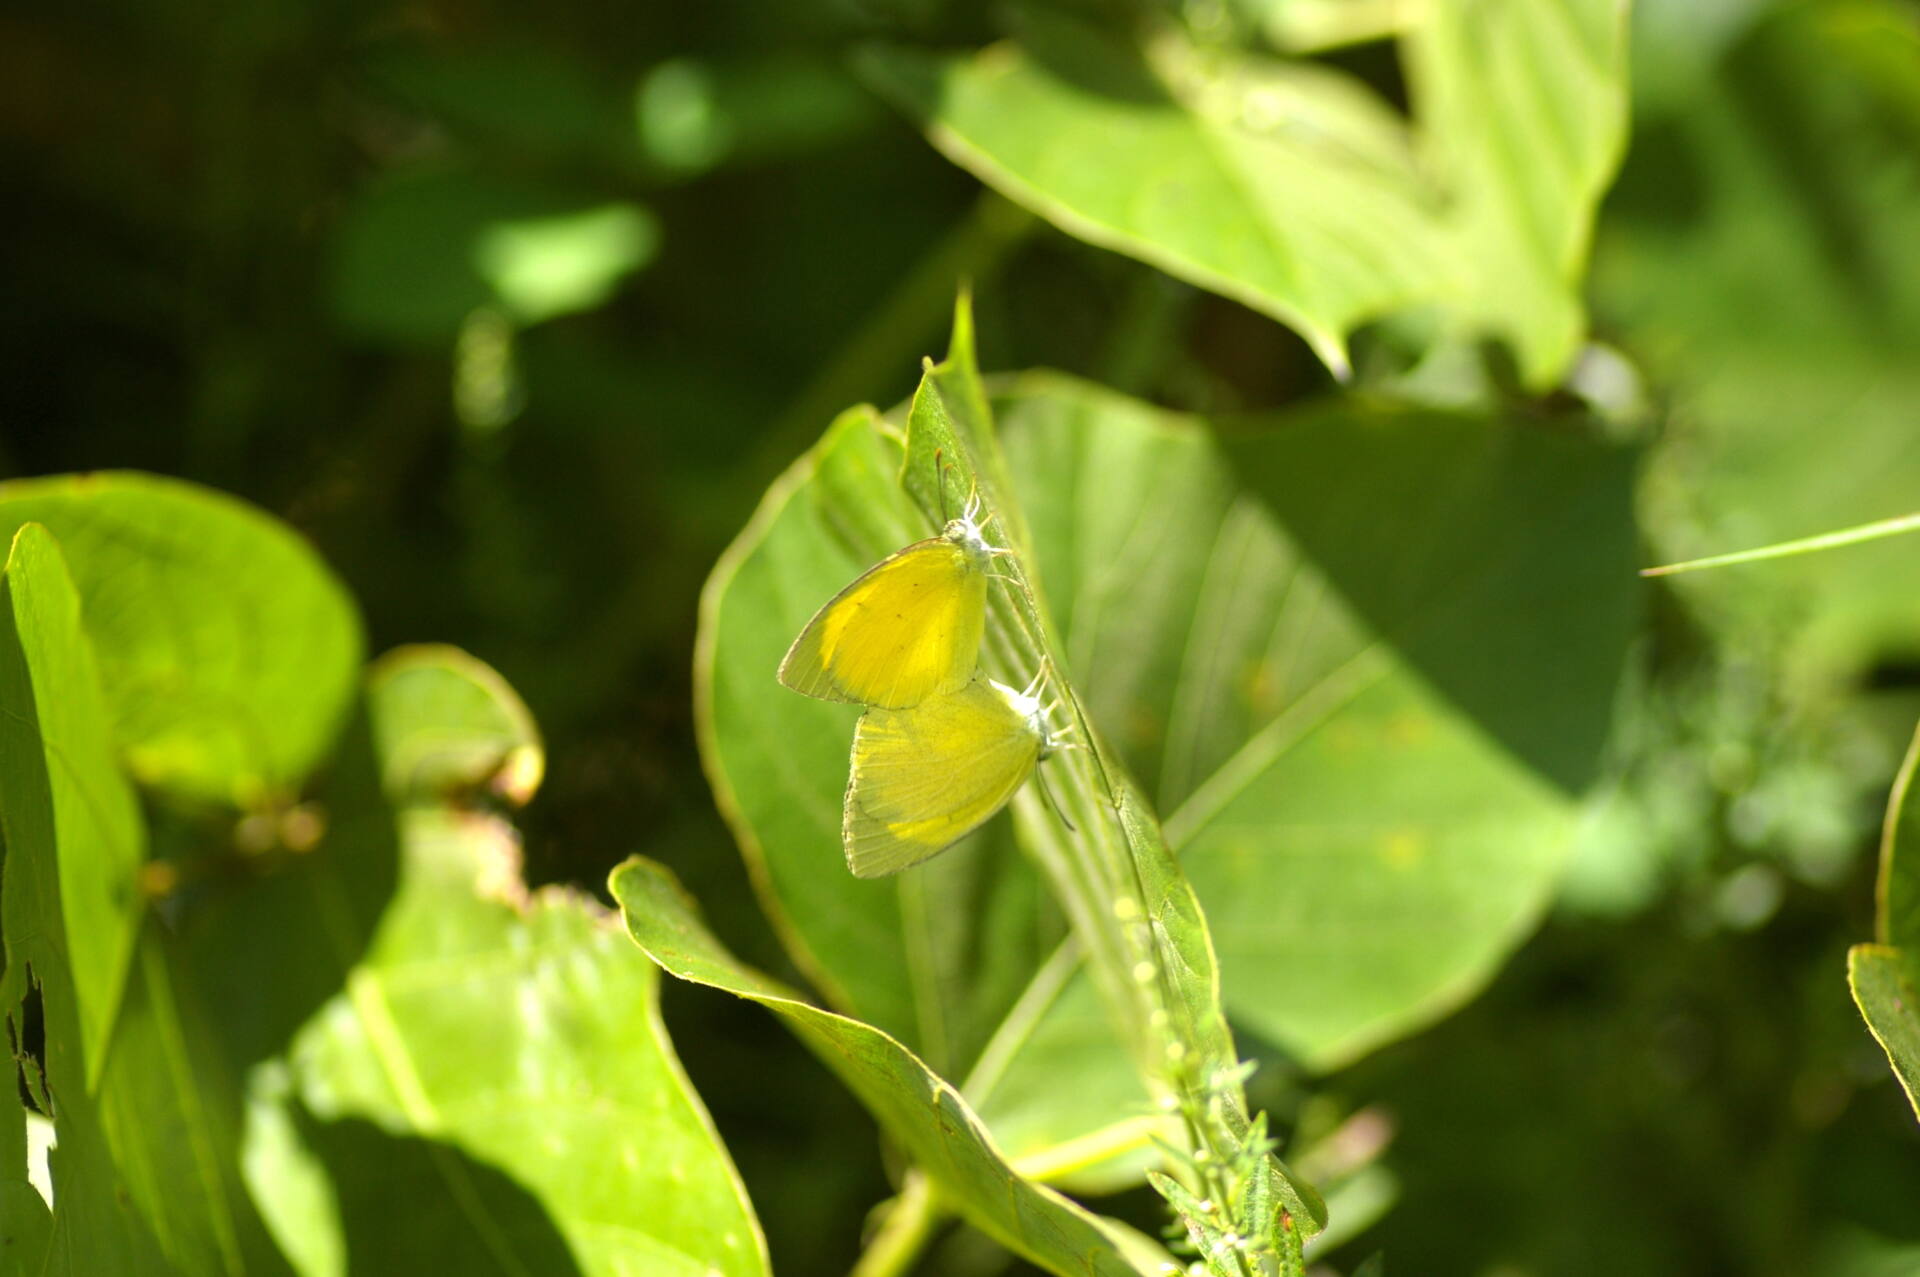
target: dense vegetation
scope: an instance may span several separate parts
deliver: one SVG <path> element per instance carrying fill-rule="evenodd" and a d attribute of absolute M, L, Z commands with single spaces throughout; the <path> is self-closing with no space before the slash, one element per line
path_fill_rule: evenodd
<path fill-rule="evenodd" d="M 1920 707 L 1920 541 L 1900 536 L 1650 580 L 1636 569 L 1899 517 L 1920 506 L 1920 11 L 1905 0 L 1434 0 L 1028 0 L 990 12 L 937 0 L 827 0 L 783 7 L 268 3 L 207 15 L 113 1 L 0 18 L 0 152 L 17 190 L 0 256 L 8 367 L 0 437 L 1 1000 L 20 1103 L 0 1105 L 0 1271 L 30 1273 L 1133 1274 L 1896 1274 L 1920 1269 L 1920 856 L 1903 761 Z M 964 845 L 894 878 L 855 879 L 839 847 L 854 707 L 797 697 L 773 673 L 814 608 L 975 492 L 1011 554 L 991 592 L 981 666 L 1014 686 L 1045 670 L 1075 744 Z"/>

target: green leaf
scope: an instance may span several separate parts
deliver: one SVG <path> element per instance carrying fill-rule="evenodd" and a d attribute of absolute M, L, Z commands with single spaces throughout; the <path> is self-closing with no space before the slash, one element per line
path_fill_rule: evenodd
<path fill-rule="evenodd" d="M 1137 1180 L 1137 1169 L 1158 1156 L 1139 1147 L 1151 1105 L 1134 1067 L 1084 977 L 1061 1008 L 1062 979 L 1042 969 L 1064 926 L 1033 869 L 999 821 L 912 873 L 863 881 L 846 872 L 840 845 L 841 804 L 855 710 L 787 693 L 772 677 L 787 645 L 821 603 L 877 558 L 924 534 L 924 518 L 895 482 L 906 456 L 899 440 L 869 409 L 844 414 L 816 448 L 771 488 L 756 515 L 715 569 L 704 594 L 696 671 L 697 724 L 710 777 L 787 949 L 832 1006 L 903 1041 L 944 1076 L 969 1077 L 963 1092 L 980 1110 L 1009 1156 L 1084 1187 L 1114 1188 Z M 929 447 L 920 470 L 935 503 Z M 1071 1097 L 1056 1094 L 1060 1076 L 1076 1078 Z M 1031 1087 L 1053 1098 L 1039 1103 L 1024 1093 Z"/>
<path fill-rule="evenodd" d="M 1229 1012 L 1316 1067 L 1330 1067 L 1436 1016 L 1477 989 L 1538 915 L 1557 873 L 1578 788 L 1592 776 L 1637 613 L 1628 454 L 1534 428 L 1341 399 L 1282 418 L 1234 423 L 1225 456 L 1201 424 L 1062 377 L 1034 375 L 1015 382 L 1000 402 L 1003 430 L 1034 529 L 1040 574 L 1061 612 L 1068 656 L 1089 707 L 1157 801 L 1215 932 Z"/>
<path fill-rule="evenodd" d="M 19 996 L 26 966 L 60 966 L 70 981 L 75 1034 L 59 1043 L 61 1051 L 75 1053 L 76 1067 L 62 1078 L 92 1090 L 105 1060 L 107 1043 L 124 994 L 143 905 L 135 879 L 145 856 L 145 834 L 133 792 L 113 762 L 107 714 L 93 645 L 81 621 L 81 601 L 56 541 L 42 526 L 29 524 L 15 533 L 1 588 L 9 605 L 6 683 L 6 799 L 0 808 L 9 860 L 4 929 L 11 994 Z"/>
<path fill-rule="evenodd" d="M 56 543 L 43 527 L 30 524 L 16 532 L 0 587 L 7 603 L 0 621 L 0 829 L 5 856 L 0 908 L 4 912 L 5 973 L 0 995 L 11 1043 L 24 1043 L 24 999 L 38 991 L 46 1045 L 37 1061 L 15 1048 L 39 1104 L 51 1106 L 59 1145 L 49 1158 L 59 1208 L 49 1219 L 21 1196 L 9 1175 L 7 1232 L 21 1226 L 24 1242 L 43 1249 L 22 1256 L 21 1268 L 37 1272 L 140 1272 L 159 1268 L 160 1250 L 110 1155 L 95 1094 L 124 998 L 141 907 L 135 881 L 146 841 L 134 798 L 109 749 L 107 716 L 91 646 L 80 620 L 80 599 Z M 24 1129 L 9 1118 L 8 1149 L 24 1172 Z"/>
<path fill-rule="evenodd" d="M 277 1176 L 256 1174 L 255 1189 L 291 1254 L 348 1254 L 354 1268 L 404 1258 L 497 1272 L 647 1273 L 747 1277 L 767 1272 L 764 1243 L 733 1169 L 672 1053 L 657 1011 L 657 972 L 635 961 L 612 915 L 588 899 L 555 888 L 529 894 L 520 879 L 518 839 L 503 820 L 480 812 L 427 802 L 403 814 L 398 886 L 339 992 L 296 1033 L 289 1055 L 278 1131 L 264 1127 L 273 1166 L 319 1186 L 285 1204 L 272 1199 Z M 526 710 L 491 670 L 450 649 L 410 649 L 376 667 L 370 694 L 388 778 L 399 759 L 471 758 L 507 742 L 502 764 L 530 745 Z M 270 1074 L 254 1083 L 271 1102 L 276 1086 Z M 418 772 L 402 771 L 411 793 Z"/>
<path fill-rule="evenodd" d="M 897 1040 L 870 1025 L 814 1007 L 767 977 L 740 965 L 706 930 L 678 883 L 665 868 L 636 856 L 614 872 L 610 884 L 633 940 L 668 973 L 758 1002 L 776 1013 L 857 1095 L 953 1207 L 973 1225 L 1036 1264 L 1063 1275 L 1135 1273 L 1097 1219 L 1067 1199 L 1016 1174 L 961 1096 Z"/>
<path fill-rule="evenodd" d="M 740 840 L 768 908 L 796 961 L 835 1006 L 908 1042 L 945 1073 L 964 1067 L 1061 932 L 1034 874 L 1003 838 L 980 835 L 914 874 L 864 881 L 847 874 L 840 845 L 841 805 L 855 708 L 797 696 L 778 686 L 773 675 L 788 645 L 819 605 L 877 559 L 924 534 L 922 517 L 895 482 L 904 456 L 900 441 L 869 409 L 855 409 L 836 421 L 818 447 L 771 487 L 755 517 L 716 567 L 705 589 L 696 666 L 697 725 L 718 800 Z M 955 944 L 940 944 L 932 934 L 956 921 L 966 924 Z"/>
<path fill-rule="evenodd" d="M 915 964 L 936 911 L 913 913 L 893 932 L 891 910 L 857 905 L 838 866 L 838 792 L 851 715 L 843 708 L 797 703 L 768 677 L 786 643 L 818 603 L 880 552 L 898 546 L 974 490 L 987 502 L 1015 547 L 1025 546 L 1027 527 L 973 362 L 970 320 L 963 300 L 948 360 L 928 368 L 911 406 L 906 448 L 867 411 L 844 416 L 811 455 L 779 482 L 717 570 L 706 595 L 699 662 L 702 741 L 720 800 L 750 857 L 766 867 L 774 909 L 806 943 L 802 962 L 842 1005 L 880 1005 L 871 990 Z M 1077 1182 L 1117 1183 L 1115 1167 L 1088 1168 L 1079 1155 L 1094 1150 L 1124 1157 L 1141 1134 L 1145 1082 L 1211 1116 L 1185 1127 L 1189 1133 L 1217 1120 L 1231 1128 L 1204 1137 L 1222 1176 L 1245 1127 L 1236 1057 L 1221 1014 L 1206 926 L 1153 821 L 1103 756 L 1069 752 L 1050 765 L 1078 833 L 1025 791 L 1013 803 L 1021 838 L 1071 915 L 1114 1036 L 1105 1042 L 1082 1033 L 1033 1031 L 1056 1003 L 1062 974 L 1042 967 L 969 1081 L 986 1103 L 1004 1075 L 1023 1073 L 1022 1051 L 1073 1044 L 1080 1087 L 1089 1095 L 1135 1097 L 1117 1107 L 1063 1106 L 1044 1133 L 1053 1148 L 1021 1148 L 1023 1164 L 1074 1171 Z M 1065 672 L 1050 616 L 1035 594 L 991 596 L 987 668 L 1022 682 L 1038 667 Z M 936 874 L 973 872 L 965 846 L 898 880 L 900 898 L 954 899 Z M 944 1007 L 939 982 L 923 980 L 899 991 L 901 1033 L 922 1027 L 906 1010 Z M 1313 1232 L 1324 1214 L 1310 1193 L 1281 1178 L 1279 1194 L 1297 1228 Z M 786 586 L 822 562 L 837 565 L 797 598 Z M 981 918 L 972 953 L 990 952 L 1000 930 Z M 843 549 L 849 530 L 867 538 L 852 555 Z M 971 1057 L 949 1052 L 948 1072 Z"/>
<path fill-rule="evenodd" d="M 82 599 L 49 533 L 35 523 L 19 531 L 3 584 L 9 605 L 0 672 L 0 819 L 5 829 L 6 1013 L 14 1041 L 22 1041 L 22 999 L 37 987 L 44 1012 L 45 1064 L 35 1089 L 50 1107 L 58 1143 L 50 1158 L 56 1204 L 49 1226 L 49 1272 L 241 1272 L 272 1263 L 273 1252 L 241 1186 L 232 1154 L 237 1138 L 220 1073 L 211 1064 L 175 968 L 165 926 L 147 913 L 138 880 L 147 840 L 132 790 L 109 747 L 107 713 L 89 634 L 81 625 Z"/>
<path fill-rule="evenodd" d="M 1449 205 L 1446 251 L 1468 265 L 1461 273 L 1460 310 L 1511 345 L 1527 385 L 1550 386 L 1568 366 L 1585 336 L 1582 285 L 1595 210 L 1621 159 L 1627 140 L 1627 4 L 1611 0 L 1464 0 L 1425 6 L 1403 35 L 1402 50 L 1423 156 L 1442 177 Z"/>
<path fill-rule="evenodd" d="M 27 1119 L 23 1087 L 12 1085 L 0 1099 L 0 1213 L 0 1273 L 7 1277 L 23 1277 L 40 1272 L 51 1229 L 51 1211 L 29 1179 Z M 0 1076 L 12 1078 L 11 1068 Z"/>
<path fill-rule="evenodd" d="M 379 694 L 372 705 L 376 746 L 382 760 L 384 787 L 395 802 L 455 802 L 466 792 L 485 785 L 518 807 L 525 804 L 539 786 L 544 769 L 544 754 L 538 730 L 523 702 L 494 670 L 458 649 L 439 645 L 416 645 L 383 654 L 376 666 Z"/>
<path fill-rule="evenodd" d="M 342 325 L 369 337 L 399 344 L 441 345 L 451 341 L 475 310 L 495 308 L 517 323 L 528 324 L 598 306 L 610 297 L 625 277 L 651 260 L 659 244 L 657 219 L 641 206 L 458 170 L 411 172 L 390 176 L 362 191 L 339 225 L 333 256 L 332 301 Z"/>
<path fill-rule="evenodd" d="M 1853 997 L 1872 1034 L 1885 1051 L 1893 1069 L 1917 1114 L 1920 1118 L 1920 986 L 1914 978 L 1916 965 L 1912 952 L 1883 945 L 1863 944 L 1851 947 L 1848 957 L 1848 978 Z"/>
<path fill-rule="evenodd" d="M 1333 369 L 1346 369 L 1345 335 L 1360 322 L 1431 296 L 1444 287 L 1429 195 L 1418 180 L 1409 143 L 1389 108 L 1343 77 L 1309 65 L 1231 61 L 1229 54 L 1197 51 L 1169 34 L 1142 48 L 1110 33 L 1061 22 L 1033 23 L 1021 44 L 998 44 L 972 57 L 942 56 L 901 48 L 868 49 L 860 65 L 870 80 L 924 124 L 934 145 L 996 189 L 1082 239 L 1123 252 L 1272 315 L 1300 332 Z"/>
<path fill-rule="evenodd" d="M 1137 1185 L 1162 1158 L 1154 1140 L 1175 1138 L 1164 1116 L 1152 1112 L 1146 1091 L 1116 1043 L 1110 1017 L 1086 971 L 1077 946 L 1069 940 L 1037 972 L 974 1063 L 960 1089 L 1017 1170 L 1027 1177 L 1080 1193 L 1112 1192 Z"/>
<path fill-rule="evenodd" d="M 1169 30 L 1130 39 L 1063 19 L 1026 13 L 1017 39 L 963 58 L 889 47 L 869 50 L 861 65 L 873 82 L 924 124 L 933 143 L 981 179 L 1080 238 L 1130 255 L 1272 315 L 1298 330 L 1337 374 L 1346 371 L 1346 337 L 1358 324 L 1411 306 L 1440 303 L 1468 330 L 1495 332 L 1514 344 L 1525 380 L 1544 387 L 1558 378 L 1583 334 L 1579 287 L 1592 213 L 1626 137 L 1624 8 L 1607 0 L 1483 0 L 1421 9 L 1403 38 L 1416 118 L 1411 127 L 1355 79 L 1320 65 L 1193 46 Z"/>
<path fill-rule="evenodd" d="M 305 543 L 283 525 L 230 497 L 187 483 L 127 471 L 0 483 L 0 533 L 9 537 L 28 520 L 46 524 L 65 549 L 95 649 L 120 759 L 140 782 L 187 796 L 247 805 L 296 787 L 332 746 L 352 694 L 361 647 L 358 617 L 339 582 Z"/>
<path fill-rule="evenodd" d="M 1910 802 L 1916 773 L 1920 768 L 1920 732 L 1918 728 L 1892 787 L 1883 831 L 1876 895 L 1876 944 L 1855 945 L 1849 952 L 1849 983 L 1856 1003 L 1920 1117 L 1920 848 L 1920 803 Z"/>

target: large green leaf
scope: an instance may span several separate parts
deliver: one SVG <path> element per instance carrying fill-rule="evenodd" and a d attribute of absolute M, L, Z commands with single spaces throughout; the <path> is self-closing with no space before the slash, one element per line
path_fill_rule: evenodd
<path fill-rule="evenodd" d="M 899 932 L 869 933 L 866 953 L 856 956 L 835 928 L 809 916 L 806 901 L 837 889 L 821 864 L 838 849 L 837 801 L 848 716 L 842 707 L 831 722 L 818 706 L 798 708 L 765 674 L 814 601 L 785 595 L 781 565 L 828 557 L 843 575 L 978 492 L 1012 546 L 1029 560 L 1026 525 L 975 366 L 969 312 L 962 302 L 948 360 L 929 366 L 910 407 L 905 442 L 869 413 L 849 413 L 768 497 L 710 582 L 703 618 L 701 705 L 708 770 L 751 860 L 791 870 L 765 875 L 774 910 L 816 940 L 801 955 L 836 1000 L 874 988 L 890 946 L 907 968 L 932 935 L 974 935 L 971 945 L 938 945 L 939 953 L 968 956 L 998 949 L 996 929 L 956 911 L 910 913 Z M 1109 1032 L 1088 1034 L 1083 1020 L 1059 1032 L 1043 1028 L 1050 1014 L 1085 1015 L 1085 1000 L 1061 998 L 1072 973 L 1053 962 L 1041 968 L 971 1071 L 969 1095 L 991 1104 L 999 1086 L 1072 1061 L 1076 1095 L 1044 1123 L 1014 1121 L 1012 1134 L 1046 1143 L 1016 1150 L 1023 1164 L 1103 1188 L 1139 1171 L 1147 1091 L 1162 1111 L 1186 1114 L 1175 1148 L 1191 1140 L 1208 1161 L 1191 1164 L 1205 1197 L 1232 1201 L 1232 1219 L 1213 1219 L 1186 1197 L 1181 1215 L 1225 1236 L 1231 1229 L 1297 1264 L 1300 1236 L 1318 1230 L 1325 1212 L 1310 1191 L 1293 1183 L 1248 1128 L 1235 1052 L 1219 1007 L 1216 971 L 1204 921 L 1152 817 L 1098 744 L 1052 763 L 1063 807 L 1050 812 L 1029 789 L 1014 800 L 1022 840 L 1070 917 L 1108 1021 Z M 1035 669 L 1065 670 L 1042 596 L 1023 590 L 991 598 L 986 668 L 1024 682 Z M 902 900 L 943 898 L 939 872 L 974 873 L 964 848 L 888 885 Z M 847 532 L 874 525 L 876 512 L 898 511 L 850 555 L 841 548 Z M 907 997 L 944 1015 L 939 985 L 923 980 Z M 768 729 L 784 716 L 821 723 L 817 732 Z M 947 1071 L 969 1064 L 969 1054 L 948 1051 Z M 1073 707 L 1084 740 L 1096 739 Z M 1008 882 L 1031 871 L 1009 866 Z M 781 894 L 795 882 L 807 896 Z M 1245 1196 L 1232 1185 L 1258 1182 Z"/>
<path fill-rule="evenodd" d="M 361 646 L 358 618 L 340 583 L 292 531 L 233 498 L 188 483 L 135 473 L 102 474 L 0 483 L 0 533 L 8 536 L 30 519 L 48 526 L 65 549 L 96 650 L 117 746 L 125 764 L 141 782 L 196 797 L 246 804 L 295 787 L 330 749 L 351 697 Z"/>
<path fill-rule="evenodd" d="M 1030 14 L 1017 39 L 964 57 L 882 47 L 863 62 L 869 77 L 924 124 L 934 144 L 986 182 L 1075 234 L 1242 301 L 1295 327 L 1337 372 L 1346 367 L 1346 336 L 1359 323 L 1409 306 L 1437 303 L 1453 308 L 1463 328 L 1493 331 L 1514 344 L 1525 379 L 1544 386 L 1559 377 L 1584 332 L 1578 292 L 1592 210 L 1618 158 L 1625 135 L 1624 7 L 1606 0 L 1479 0 L 1419 8 L 1403 38 L 1415 118 L 1411 127 L 1353 78 L 1316 64 L 1195 47 L 1168 30 L 1134 38 Z"/>
<path fill-rule="evenodd" d="M 689 899 L 664 867 L 636 857 L 615 871 L 609 883 L 634 941 L 659 965 L 679 978 L 715 987 L 762 1004 L 780 1016 L 850 1087 L 912 1159 L 938 1187 L 944 1201 L 982 1231 L 1051 1272 L 1068 1277 L 1136 1273 L 1099 1221 L 1069 1200 L 1020 1176 L 1012 1169 L 963 1098 L 903 1045 L 878 1028 L 813 1006 L 774 981 L 739 964 L 706 930 Z"/>
<path fill-rule="evenodd" d="M 1539 913 L 1558 871 L 1572 797 L 1592 775 L 1636 614 L 1629 457 L 1549 430 L 1342 400 L 1274 422 L 1238 423 L 1230 448 L 1248 489 L 1198 424 L 1057 376 L 1022 378 L 1001 397 L 1012 471 L 1035 545 L 1035 568 L 1060 618 L 1068 664 L 1094 717 L 1161 806 L 1214 923 L 1232 1012 L 1316 1065 L 1330 1065 L 1429 1019 L 1473 991 Z M 877 548 L 828 552 L 834 528 L 884 496 L 897 453 L 876 426 L 846 419 L 773 491 L 708 591 L 709 636 L 716 634 L 709 764 L 765 861 L 772 894 L 833 988 L 869 989 L 906 968 L 907 932 L 864 948 L 821 899 L 872 891 L 837 866 L 837 798 L 843 777 L 848 713 L 781 693 L 768 672 L 817 599 L 827 597 Z"/>
<path fill-rule="evenodd" d="M 387 752 L 383 771 L 404 801 L 398 885 L 344 981 L 344 988 L 296 1032 L 281 1082 L 273 1068 L 253 1080 L 263 1096 L 299 1102 L 256 1106 L 254 1134 L 265 1160 L 250 1178 L 288 1253 L 309 1260 L 345 1253 L 352 1268 L 411 1260 L 478 1271 L 753 1275 L 767 1272 L 764 1243 L 731 1164 L 673 1055 L 657 1012 L 657 972 L 634 959 L 615 919 L 590 899 L 554 888 L 529 894 L 520 879 L 517 837 L 500 817 L 450 805 L 466 787 L 423 792 L 418 771 L 394 769 L 396 759 L 473 756 L 493 744 L 504 775 L 537 744 L 524 708 L 491 670 L 448 649 L 410 649 L 376 667 L 371 690 L 374 724 Z M 277 1180 L 288 1175 L 319 1188 L 278 1200 Z"/>
<path fill-rule="evenodd" d="M 1033 527 L 1041 572 L 1062 619 L 1068 654 L 1090 708 L 1155 797 L 1216 933 L 1229 1012 L 1320 1068 L 1428 1021 L 1478 987 L 1536 917 L 1555 879 L 1578 790 L 1593 774 L 1636 615 L 1628 455 L 1528 426 L 1342 399 L 1278 419 L 1234 423 L 1225 457 L 1202 425 L 1057 376 L 1019 380 L 1000 401 L 1006 438 Z"/>

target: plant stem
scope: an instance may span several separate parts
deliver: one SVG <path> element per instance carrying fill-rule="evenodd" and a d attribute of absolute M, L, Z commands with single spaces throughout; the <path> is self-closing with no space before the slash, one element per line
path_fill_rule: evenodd
<path fill-rule="evenodd" d="M 880 1227 L 851 1271 L 850 1277 L 903 1277 L 910 1272 L 944 1216 L 927 1177 L 917 1170 L 906 1173 L 900 1192 L 890 1205 Z"/>
<path fill-rule="evenodd" d="M 1642 569 L 1639 574 L 1644 577 L 1662 576 L 1708 568 L 1785 557 L 1844 546 L 1920 530 L 1920 512 L 1773 545 Z"/>

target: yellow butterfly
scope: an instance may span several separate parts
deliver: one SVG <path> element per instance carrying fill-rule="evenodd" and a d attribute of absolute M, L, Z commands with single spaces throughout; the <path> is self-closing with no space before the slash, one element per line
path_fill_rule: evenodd
<path fill-rule="evenodd" d="M 778 669 L 778 679 L 784 686 L 812 697 L 896 709 L 913 706 L 931 695 L 960 691 L 973 677 L 984 627 L 987 581 L 992 557 L 1012 552 L 992 546 L 983 535 L 987 520 L 975 522 L 981 505 L 976 494 L 959 517 L 947 522 L 941 535 L 916 542 L 882 560 L 823 606 L 795 639 Z"/>
<path fill-rule="evenodd" d="M 870 708 L 859 720 L 853 744 L 851 774 L 843 808 L 843 842 L 850 869 L 857 878 L 878 877 L 903 870 L 946 849 L 994 815 L 1032 774 L 1038 762 L 1063 746 L 1049 723 L 1049 710 L 1034 694 L 1040 679 L 1023 691 L 977 676 L 956 692 L 935 695 L 908 709 Z"/>

